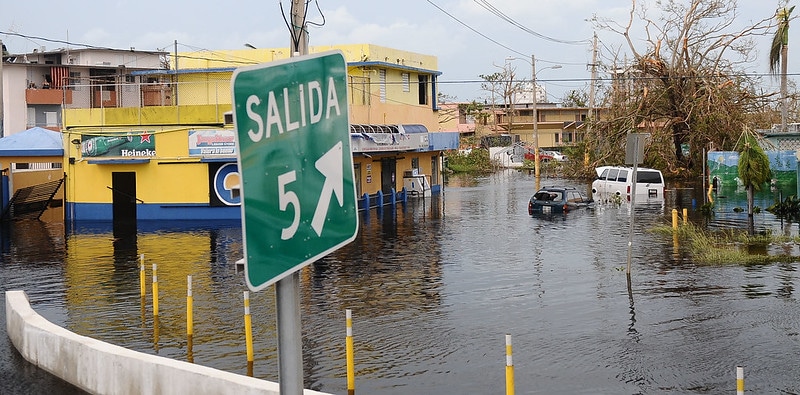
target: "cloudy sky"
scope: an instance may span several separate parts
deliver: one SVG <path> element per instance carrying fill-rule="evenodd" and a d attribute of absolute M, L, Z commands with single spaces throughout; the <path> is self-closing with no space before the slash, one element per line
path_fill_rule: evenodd
<path fill-rule="evenodd" d="M 368 43 L 437 56 L 440 70 L 440 91 L 460 101 L 482 100 L 489 95 L 480 88 L 480 76 L 499 72 L 502 67 L 514 67 L 519 78 L 529 79 L 531 74 L 530 57 L 536 55 L 537 81 L 545 87 L 550 101 L 558 101 L 570 90 L 587 90 L 592 54 L 591 36 L 597 33 L 601 49 L 618 48 L 622 43 L 620 36 L 609 31 L 597 30 L 589 20 L 595 16 L 626 23 L 632 0 L 316 0 L 308 4 L 309 45 L 327 45 Z M 7 1 L 0 9 L 0 38 L 12 53 L 24 53 L 43 46 L 49 49 L 65 47 L 61 41 L 71 43 L 71 47 L 91 46 L 173 51 L 176 40 L 179 52 L 203 49 L 243 49 L 245 42 L 260 48 L 288 47 L 289 35 L 284 19 L 289 12 L 292 0 L 232 1 L 194 0 L 190 2 L 139 0 L 96 1 L 72 0 L 43 5 L 32 1 Z M 771 17 L 781 0 L 739 0 L 739 22 L 744 23 Z M 768 43 L 767 39 L 748 68 L 754 73 L 767 73 Z M 790 30 L 790 73 L 800 69 L 792 59 L 800 59 L 800 50 L 792 50 L 792 43 L 800 40 L 799 26 Z M 653 9 L 655 1 L 645 0 Z M 641 44 L 641 36 L 633 39 Z"/>

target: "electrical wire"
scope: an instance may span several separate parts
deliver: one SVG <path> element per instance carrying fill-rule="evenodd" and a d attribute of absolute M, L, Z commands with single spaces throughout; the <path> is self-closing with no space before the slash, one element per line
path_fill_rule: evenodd
<path fill-rule="evenodd" d="M 430 4 L 457 22 L 475 33 L 497 45 L 519 55 L 524 56 L 529 56 L 521 52 L 515 50 L 491 38 L 472 27 L 445 10 L 434 2 L 430 0 L 425 0 Z"/>
<path fill-rule="evenodd" d="M 587 39 L 581 40 L 564 40 L 550 37 L 537 32 L 527 27 L 516 21 L 491 4 L 488 0 L 472 0 L 477 4 L 506 22 L 538 38 L 556 43 L 574 45 L 583 45 L 591 43 L 591 41 Z"/>

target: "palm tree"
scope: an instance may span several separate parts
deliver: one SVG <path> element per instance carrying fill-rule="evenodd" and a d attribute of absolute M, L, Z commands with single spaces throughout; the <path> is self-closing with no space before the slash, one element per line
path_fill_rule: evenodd
<path fill-rule="evenodd" d="M 790 15 L 794 8 L 794 5 L 790 8 L 784 7 L 776 10 L 776 18 L 778 22 L 777 28 L 772 43 L 769 58 L 770 70 L 774 76 L 780 62 L 780 68 L 781 84 L 780 88 L 781 102 L 781 131 L 786 131 L 787 119 L 787 105 L 786 101 L 787 93 L 787 68 L 788 46 L 788 34 Z"/>
<path fill-rule="evenodd" d="M 750 235 L 754 234 L 753 214 L 754 196 L 754 192 L 759 190 L 770 180 L 772 176 L 769 159 L 759 144 L 754 133 L 748 130 L 745 130 L 736 145 L 736 149 L 739 153 L 738 168 L 738 175 L 745 188 L 747 193 L 748 217 L 748 230 Z"/>

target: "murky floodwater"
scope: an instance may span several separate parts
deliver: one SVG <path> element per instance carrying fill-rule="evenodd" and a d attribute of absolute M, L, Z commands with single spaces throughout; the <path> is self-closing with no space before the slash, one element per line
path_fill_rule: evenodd
<path fill-rule="evenodd" d="M 300 271 L 306 387 L 328 392 L 346 394 L 345 351 L 345 309 L 352 309 L 357 394 L 496 394 L 505 391 L 505 334 L 512 334 L 517 394 L 611 394 L 716 393 L 736 391 L 735 366 L 745 366 L 746 390 L 753 393 L 800 393 L 800 308 L 795 290 L 797 264 L 704 266 L 693 264 L 684 249 L 647 230 L 656 224 L 669 224 L 672 209 L 687 207 L 693 220 L 701 218 L 691 207 L 702 205 L 704 190 L 688 188 L 669 191 L 666 203 L 636 207 L 630 290 L 626 277 L 630 208 L 607 206 L 563 216 L 532 218 L 527 213 L 527 202 L 535 188 L 534 178 L 510 170 L 480 179 L 451 179 L 442 198 L 415 200 L 394 210 L 373 211 L 363 216 L 359 237 L 350 245 Z M 136 350 L 184 360 L 247 375 L 242 297 L 247 285 L 233 263 L 242 256 L 239 223 L 197 223 L 141 224 L 135 233 L 103 226 L 62 229 L 37 223 L 16 223 L 7 233 L 0 273 L 3 289 L 26 289 L 37 312 L 73 331 Z M 277 365 L 274 290 L 251 293 L 255 357 L 252 374 L 277 382 Z M 708 222 L 710 227 L 743 226 L 747 216 L 732 209 L 745 203 L 732 196 L 717 199 L 717 215 Z M 4 338 L 1 366 L 24 385 L 32 369 L 33 381 L 45 375 L 18 360 Z M 186 278 L 193 278 L 195 334 L 190 348 L 185 333 Z M 769 213 L 756 214 L 756 225 L 796 236 L 798 225 L 782 225 Z M 159 318 L 154 319 L 149 282 L 153 263 L 158 264 Z M 140 298 L 138 258 L 144 253 L 148 277 L 148 296 Z M 589 187 L 581 183 L 549 179 L 545 183 Z M 797 245 L 780 246 L 783 251 L 799 254 Z M 768 207 L 771 198 L 763 197 L 756 205 Z M 58 381 L 46 383 L 44 388 L 60 388 Z"/>

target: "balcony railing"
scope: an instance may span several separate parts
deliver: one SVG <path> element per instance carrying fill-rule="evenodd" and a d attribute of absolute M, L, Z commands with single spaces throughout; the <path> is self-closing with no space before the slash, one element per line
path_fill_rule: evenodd
<path fill-rule="evenodd" d="M 94 84 L 76 84 L 68 85 L 66 91 L 70 92 L 70 101 L 64 103 L 66 109 L 110 108 L 129 108 L 159 106 L 212 105 L 231 104 L 230 78 L 217 80 L 190 82 L 138 83 Z M 60 98 L 57 104 L 61 103 Z"/>
<path fill-rule="evenodd" d="M 51 105 L 72 104 L 72 91 L 67 89 L 26 89 L 25 96 L 26 94 L 26 103 L 29 105 Z"/>

